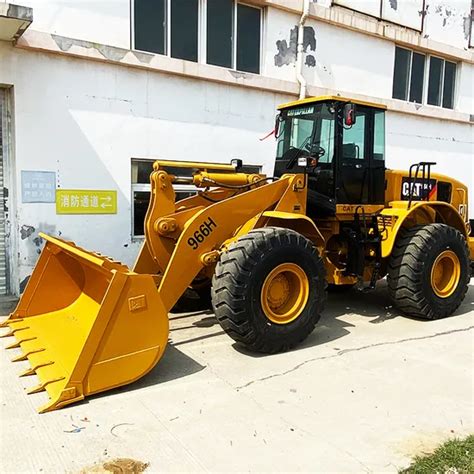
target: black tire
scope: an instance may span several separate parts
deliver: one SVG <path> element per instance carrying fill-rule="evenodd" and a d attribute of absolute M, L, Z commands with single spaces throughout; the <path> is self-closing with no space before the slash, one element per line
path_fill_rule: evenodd
<path fill-rule="evenodd" d="M 428 224 L 430 225 L 415 226 L 403 232 L 395 244 L 390 260 L 387 279 L 390 296 L 395 306 L 408 315 L 425 319 L 437 319 L 449 316 L 455 312 L 463 300 L 468 289 L 469 277 L 469 253 L 466 240 L 460 232 L 452 227 L 442 224 Z M 445 251 L 452 251 L 457 257 L 459 261 L 460 274 L 458 283 L 453 292 L 450 296 L 440 297 L 433 288 L 431 276 L 434 263 L 440 254 Z"/>
<path fill-rule="evenodd" d="M 253 351 L 268 353 L 282 352 L 293 347 L 305 339 L 313 330 L 320 317 L 326 300 L 326 290 L 325 269 L 322 260 L 312 242 L 293 230 L 275 227 L 269 227 L 251 231 L 232 244 L 217 264 L 212 286 L 212 301 L 215 314 L 223 330 L 233 339 Z M 295 264 L 303 270 L 309 283 L 309 295 L 303 309 L 297 318 L 285 324 L 276 323 L 267 318 L 262 307 L 260 296 L 265 279 L 274 268 L 285 263 Z"/>
<path fill-rule="evenodd" d="M 328 284 L 327 288 L 329 293 L 343 293 L 348 291 L 354 288 L 356 284 L 352 284 Z"/>

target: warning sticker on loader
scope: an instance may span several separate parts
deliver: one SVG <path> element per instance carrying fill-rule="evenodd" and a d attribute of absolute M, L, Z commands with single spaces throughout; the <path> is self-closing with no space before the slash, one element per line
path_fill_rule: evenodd
<path fill-rule="evenodd" d="M 117 191 L 113 190 L 86 190 L 64 189 L 56 189 L 56 214 L 117 214 Z"/>

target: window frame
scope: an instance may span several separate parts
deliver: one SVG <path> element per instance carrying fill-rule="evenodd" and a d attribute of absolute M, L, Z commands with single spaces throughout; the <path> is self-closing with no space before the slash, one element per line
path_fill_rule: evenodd
<path fill-rule="evenodd" d="M 393 87 L 395 76 L 395 54 L 394 57 L 394 64 L 392 76 L 392 100 L 398 100 L 405 102 L 422 106 L 438 107 L 448 110 L 455 110 L 458 87 L 458 78 L 459 62 L 434 54 L 430 54 L 425 51 L 415 49 L 411 49 L 404 46 L 401 46 L 395 43 L 395 49 L 402 49 L 410 53 L 409 59 L 407 79 L 406 96 L 405 100 L 393 97 Z M 414 101 L 410 101 L 411 85 L 413 62 L 413 54 L 415 53 L 424 55 L 425 59 L 422 96 L 422 102 L 420 103 Z M 435 58 L 441 60 L 442 62 L 440 85 L 440 90 L 439 105 L 431 104 L 428 103 L 428 92 L 431 67 L 431 58 Z M 455 71 L 453 84 L 452 101 L 452 108 L 446 107 L 443 106 L 444 94 L 445 68 L 446 61 L 455 65 Z"/>
<path fill-rule="evenodd" d="M 428 86 L 426 92 L 426 105 L 437 107 L 442 107 L 443 99 L 444 78 L 445 64 L 445 58 L 435 55 L 429 55 L 429 63 L 427 76 L 427 84 Z M 439 104 L 432 104 L 428 103 L 428 93 L 429 83 L 431 71 L 431 58 L 439 59 L 441 62 L 440 78 L 439 91 Z"/>
<path fill-rule="evenodd" d="M 396 55 L 396 50 L 399 49 L 409 52 L 407 78 L 405 90 L 405 99 L 393 97 L 393 88 L 395 77 L 395 60 L 396 56 L 394 58 L 394 66 L 392 78 L 392 99 L 399 100 L 416 104 L 423 105 L 425 102 L 425 79 L 427 75 L 427 62 L 429 62 L 430 55 L 425 52 L 411 49 L 395 44 L 395 55 Z M 411 101 L 410 98 L 412 91 L 413 60 L 415 54 L 424 55 L 424 64 L 422 82 L 422 93 L 421 102 Z"/>
<path fill-rule="evenodd" d="M 455 110 L 456 106 L 456 102 L 458 87 L 458 67 L 459 63 L 441 56 L 435 55 L 427 55 L 429 58 L 429 64 L 426 70 L 426 95 L 424 99 L 424 105 L 435 107 L 439 107 L 448 110 Z M 439 101 L 439 105 L 433 104 L 428 104 L 428 92 L 429 80 L 431 68 L 431 57 L 438 59 L 442 61 L 442 65 L 440 77 Z M 455 65 L 455 69 L 453 85 L 452 92 L 452 107 L 443 107 L 444 97 L 445 73 L 446 66 L 446 62 L 451 63 Z"/>
<path fill-rule="evenodd" d="M 261 75 L 264 67 L 265 14 L 265 7 L 246 1 L 233 0 L 232 45 L 232 55 L 230 68 L 207 63 L 207 0 L 198 0 L 198 41 L 197 62 L 189 61 L 198 64 L 205 64 L 209 66 L 217 67 L 244 73 Z M 237 69 L 237 10 L 239 4 L 259 10 L 260 14 L 259 58 L 258 73 L 244 71 Z M 165 41 L 163 54 L 148 51 L 137 48 L 135 42 L 135 0 L 130 1 L 131 16 L 130 39 L 131 50 L 148 54 L 163 56 L 179 60 L 181 58 L 174 58 L 171 54 L 171 4 L 172 0 L 165 0 Z M 185 58 L 180 60 L 187 61 Z"/>

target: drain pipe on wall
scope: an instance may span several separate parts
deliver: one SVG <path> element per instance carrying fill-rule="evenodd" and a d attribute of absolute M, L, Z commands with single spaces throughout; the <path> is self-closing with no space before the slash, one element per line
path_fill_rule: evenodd
<path fill-rule="evenodd" d="M 307 83 L 304 77 L 303 72 L 304 40 L 304 26 L 309 14 L 310 0 L 303 0 L 303 12 L 299 22 L 298 29 L 297 57 L 296 62 L 296 78 L 300 86 L 300 92 L 299 99 L 303 99 L 306 97 L 306 93 Z"/>

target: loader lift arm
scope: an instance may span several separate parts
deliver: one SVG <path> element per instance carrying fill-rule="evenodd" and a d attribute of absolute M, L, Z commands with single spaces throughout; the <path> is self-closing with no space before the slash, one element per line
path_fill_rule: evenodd
<path fill-rule="evenodd" d="M 158 270 L 159 294 L 166 308 L 170 310 L 193 280 L 204 267 L 214 265 L 219 258 L 219 249 L 234 236 L 239 228 L 257 215 L 276 207 L 292 207 L 293 202 L 306 202 L 306 189 L 301 175 L 288 175 L 277 181 L 268 183 L 264 175 L 248 175 L 244 173 L 235 173 L 231 175 L 196 172 L 189 183 L 202 188 L 213 184 L 231 186 L 232 192 L 222 187 L 214 191 L 206 191 L 195 197 L 176 203 L 172 184 L 184 180 L 167 173 L 160 168 L 160 162 L 155 162 L 155 170 L 151 176 L 152 196 L 148 212 L 145 219 L 145 242 L 134 269 L 137 272 L 143 264 L 149 268 L 153 266 Z M 300 207 L 300 212 L 304 215 L 305 209 Z"/>
<path fill-rule="evenodd" d="M 21 349 L 22 354 L 12 360 L 29 360 L 31 368 L 23 372 L 22 376 L 37 375 L 41 383 L 27 393 L 46 391 L 51 399 L 39 411 L 50 411 L 80 400 L 89 395 L 133 382 L 151 370 L 161 358 L 167 344 L 169 329 L 168 312 L 201 270 L 214 267 L 220 253 L 243 225 L 250 230 L 265 211 L 299 211 L 304 219 L 306 196 L 306 183 L 302 175 L 288 175 L 269 183 L 265 176 L 239 173 L 227 165 L 213 174 L 206 170 L 206 164 L 194 165 L 197 169 L 191 179 L 168 174 L 157 161 L 151 176 L 152 193 L 145 223 L 146 239 L 133 270 L 122 264 L 102 255 L 82 249 L 71 242 L 43 235 L 46 244 L 17 308 L 1 326 L 11 329 L 4 336 L 14 336 L 17 340 L 8 347 Z M 173 184 L 184 180 L 205 191 L 175 204 Z M 225 187 L 208 190 L 221 184 Z"/>

